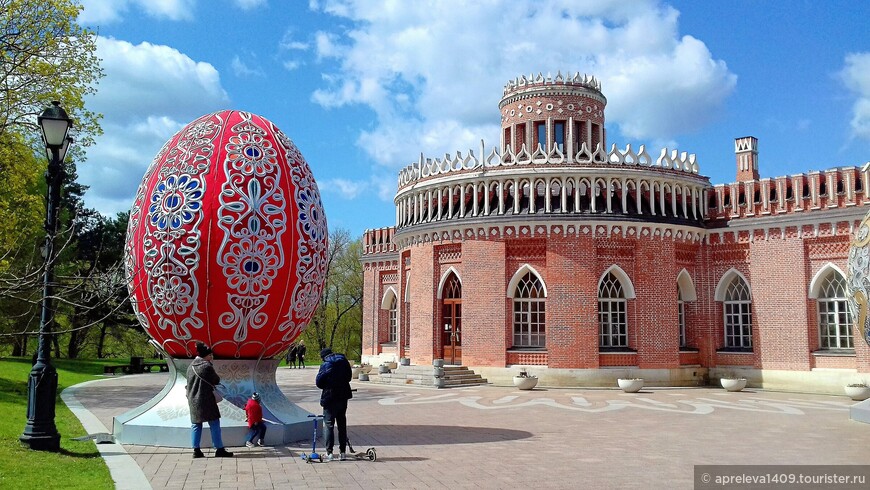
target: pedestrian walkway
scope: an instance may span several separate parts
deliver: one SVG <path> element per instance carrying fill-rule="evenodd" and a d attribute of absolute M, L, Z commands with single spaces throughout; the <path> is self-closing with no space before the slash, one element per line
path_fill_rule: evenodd
<path fill-rule="evenodd" d="M 717 388 L 646 389 L 637 394 L 626 394 L 616 389 L 539 389 L 521 392 L 511 387 L 480 386 L 445 390 L 352 382 L 356 391 L 348 409 L 349 436 L 357 451 L 376 446 L 378 461 L 357 460 L 309 464 L 299 457 L 312 449 L 310 440 L 279 447 L 233 448 L 236 458 L 192 459 L 190 449 L 121 445 L 113 445 L 103 453 L 120 488 L 142 488 L 146 479 L 153 488 L 186 489 L 247 488 L 406 488 L 693 488 L 694 465 L 722 464 L 831 465 L 870 464 L 870 425 L 849 420 L 850 399 L 844 397 L 745 390 L 733 394 Z M 111 430 L 113 417 L 144 403 L 164 386 L 167 374 L 119 376 L 79 385 L 63 395 L 81 406 L 75 411 L 90 433 L 101 424 Z M 315 369 L 295 370 L 279 368 L 276 381 L 290 400 L 307 410 L 319 413 L 319 391 L 314 386 Z"/>

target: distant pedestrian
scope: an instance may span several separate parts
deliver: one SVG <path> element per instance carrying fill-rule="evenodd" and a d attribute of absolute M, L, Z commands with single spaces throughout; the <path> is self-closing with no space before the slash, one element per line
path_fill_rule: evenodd
<path fill-rule="evenodd" d="M 326 448 L 327 460 L 333 460 L 334 434 L 334 425 L 338 426 L 339 457 L 342 461 L 346 460 L 346 447 L 348 443 L 347 432 L 346 413 L 348 402 L 352 397 L 350 382 L 352 378 L 352 370 L 349 362 L 343 354 L 335 354 L 329 348 L 325 348 L 319 353 L 323 361 L 316 377 L 316 386 L 322 390 L 320 403 L 323 408 L 324 425 L 326 429 Z"/>
<path fill-rule="evenodd" d="M 297 343 L 293 343 L 287 353 L 285 361 L 291 368 L 295 368 L 297 363 L 297 359 L 298 345 Z"/>
<path fill-rule="evenodd" d="M 196 343 L 197 356 L 189 366 L 186 375 L 187 380 L 186 391 L 190 412 L 192 435 L 192 444 L 194 451 L 193 458 L 200 458 L 205 457 L 200 447 L 203 422 L 208 423 L 215 452 L 214 457 L 233 457 L 233 453 L 226 451 L 221 437 L 220 412 L 215 394 L 216 387 L 221 381 L 212 364 L 213 356 L 211 348 L 201 341 Z"/>
<path fill-rule="evenodd" d="M 299 368 L 305 368 L 304 359 L 306 352 L 306 347 L 303 341 L 301 339 L 297 347 L 297 360 Z"/>
<path fill-rule="evenodd" d="M 262 416 L 262 408 L 260 402 L 260 396 L 258 392 L 253 392 L 245 407 L 246 415 L 249 430 L 245 443 L 247 447 L 254 447 L 256 441 L 256 446 L 264 446 L 264 439 L 267 428 Z"/>

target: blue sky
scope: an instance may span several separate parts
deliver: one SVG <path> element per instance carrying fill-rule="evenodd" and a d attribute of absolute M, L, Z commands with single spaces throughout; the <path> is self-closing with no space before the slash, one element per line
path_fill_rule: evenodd
<path fill-rule="evenodd" d="M 103 115 L 104 133 L 78 166 L 81 183 L 90 186 L 85 203 L 108 215 L 129 209 L 138 183 L 156 152 L 177 130 L 200 115 L 223 109 L 247 110 L 270 119 L 296 143 L 311 167 L 320 187 L 330 227 L 342 227 L 359 236 L 365 229 L 394 225 L 397 170 L 424 156 L 437 158 L 478 148 L 483 138 L 488 151 L 498 143 L 499 114 L 497 105 L 505 82 L 523 74 L 580 72 L 599 77 L 608 103 L 606 113 L 608 144 L 645 146 L 654 158 L 663 147 L 696 154 L 701 170 L 714 184 L 731 182 L 735 175 L 733 139 L 751 134 L 759 139 L 760 176 L 773 177 L 840 166 L 858 166 L 870 160 L 870 37 L 865 33 L 870 1 L 748 1 L 508 0 L 443 1 L 267 0 L 81 0 L 85 8 L 78 22 L 98 30 L 98 50 L 106 75 L 88 105 Z"/>

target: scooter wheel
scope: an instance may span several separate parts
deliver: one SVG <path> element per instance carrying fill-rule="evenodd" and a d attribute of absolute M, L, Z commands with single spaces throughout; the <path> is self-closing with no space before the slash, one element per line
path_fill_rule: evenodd
<path fill-rule="evenodd" d="M 377 456 L 375 448 L 370 448 L 366 450 L 366 454 L 367 458 L 371 461 L 375 461 L 377 460 Z"/>

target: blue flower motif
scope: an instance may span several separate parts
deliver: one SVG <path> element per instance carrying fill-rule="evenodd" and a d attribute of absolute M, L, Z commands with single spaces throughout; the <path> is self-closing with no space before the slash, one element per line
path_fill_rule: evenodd
<path fill-rule="evenodd" d="M 203 193 L 199 180 L 187 175 L 171 175 L 155 186 L 150 200 L 149 211 L 151 224 L 155 226 L 162 231 L 167 231 L 179 229 L 185 224 L 193 221 L 201 210 Z"/>

